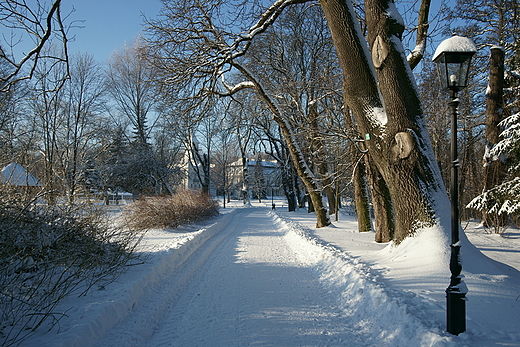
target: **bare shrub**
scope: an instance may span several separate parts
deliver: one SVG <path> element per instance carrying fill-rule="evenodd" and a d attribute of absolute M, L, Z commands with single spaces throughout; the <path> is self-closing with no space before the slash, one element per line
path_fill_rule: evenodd
<path fill-rule="evenodd" d="M 205 219 L 218 214 L 217 203 L 206 193 L 187 190 L 182 190 L 171 196 L 163 196 L 143 197 L 131 204 L 127 211 L 127 225 L 131 228 L 175 228 L 183 224 L 187 224 Z"/>
<path fill-rule="evenodd" d="M 140 240 L 140 232 L 111 227 L 105 217 L 104 213 L 87 206 L 65 206 L 36 203 L 36 199 L 29 201 L 15 193 L 4 190 L 0 193 L 0 345 L 16 345 L 22 342 L 39 327 L 43 324 L 50 329 L 67 313 L 55 310 L 62 299 L 72 294 L 84 295 L 93 287 L 101 287 L 112 281 L 123 272 L 128 262 L 135 254 L 134 250 Z"/>

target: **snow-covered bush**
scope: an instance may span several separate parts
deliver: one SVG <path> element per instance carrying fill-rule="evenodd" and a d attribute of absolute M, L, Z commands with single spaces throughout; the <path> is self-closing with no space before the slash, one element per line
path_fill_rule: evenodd
<path fill-rule="evenodd" d="M 143 197 L 133 203 L 128 207 L 126 215 L 126 222 L 128 227 L 133 228 L 175 228 L 180 225 L 194 222 L 205 219 L 218 214 L 218 203 L 205 193 L 188 190 L 182 190 L 171 196 L 157 196 Z"/>
<path fill-rule="evenodd" d="M 103 219 L 104 214 L 94 210 L 90 210 L 85 206 L 53 206 L 24 199 L 22 195 L 3 189 L 0 193 L 0 345 L 16 345 L 21 342 L 40 326 L 51 328 L 67 313 L 57 308 L 62 299 L 70 295 L 83 295 L 91 289 L 101 287 L 112 281 L 123 272 L 129 259 L 133 257 L 135 247 L 140 239 L 138 232 L 113 228 Z"/>
<path fill-rule="evenodd" d="M 502 183 L 474 198 L 466 207 L 485 212 L 488 214 L 499 216 L 508 215 L 514 218 L 519 214 L 520 208 L 520 179 L 519 175 L 520 171 L 520 113 L 516 113 L 503 120 L 499 125 L 506 129 L 501 133 L 501 140 L 493 147 L 488 155 L 495 160 L 505 160 L 507 157 L 508 169 L 508 179 Z M 500 222 L 495 224 L 500 227 Z M 500 230 L 496 229 L 497 233 Z"/>

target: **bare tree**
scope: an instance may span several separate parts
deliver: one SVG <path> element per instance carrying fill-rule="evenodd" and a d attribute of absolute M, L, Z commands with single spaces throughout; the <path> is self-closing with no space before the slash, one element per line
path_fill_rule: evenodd
<path fill-rule="evenodd" d="M 191 134 L 190 149 L 192 164 L 199 181 L 202 187 L 202 191 L 209 194 L 211 182 L 211 156 L 214 139 L 220 128 L 221 120 L 221 116 L 214 113 L 219 108 L 216 108 L 211 110 L 208 115 L 202 118 L 198 124 L 196 131 Z M 196 140 L 195 133 L 199 134 L 203 141 Z"/>
<path fill-rule="evenodd" d="M 331 155 L 330 144 L 334 142 L 336 137 L 343 135 L 349 131 L 342 122 L 341 74 L 328 28 L 320 8 L 314 5 L 304 5 L 289 7 L 266 32 L 252 43 L 245 60 L 245 66 L 258 80 L 269 95 L 274 96 L 284 121 L 292 130 L 296 137 L 293 141 L 297 142 L 305 153 L 306 167 L 311 170 L 319 189 L 326 193 L 330 215 L 335 213 L 334 162 L 343 159 Z"/>
<path fill-rule="evenodd" d="M 28 84 L 31 91 L 31 97 L 29 101 L 29 106 L 31 114 L 30 123 L 38 138 L 38 150 L 40 154 L 39 158 L 41 170 L 40 176 L 42 184 L 49 193 L 49 198 L 53 201 L 56 196 L 64 192 L 65 173 L 62 166 L 61 155 L 61 149 L 58 144 L 65 121 L 63 117 L 63 90 L 61 90 L 62 81 L 59 78 L 63 72 L 58 66 L 49 67 L 47 61 L 39 65 L 34 73 L 35 76 L 34 83 Z"/>
<path fill-rule="evenodd" d="M 213 161 L 212 170 L 212 181 L 214 182 L 217 194 L 222 193 L 223 201 L 223 207 L 225 208 L 230 199 L 230 191 L 232 187 L 232 183 L 229 170 L 231 164 L 239 158 L 237 145 L 232 132 L 232 127 L 228 125 L 224 125 L 219 130 L 217 134 L 213 153 L 212 157 Z"/>
<path fill-rule="evenodd" d="M 164 72 L 164 80 L 171 88 L 180 89 L 177 94 L 191 100 L 200 100 L 213 94 L 231 96 L 242 90 L 247 89 L 255 91 L 266 104 L 273 114 L 274 120 L 278 123 L 290 150 L 291 156 L 300 176 L 305 184 L 315 207 L 318 227 L 328 225 L 330 221 L 321 197 L 321 187 L 305 163 L 305 155 L 298 144 L 295 132 L 283 116 L 284 112 L 279 106 L 276 98 L 263 88 L 261 81 L 241 62 L 241 58 L 249 47 L 254 36 L 266 30 L 273 20 L 277 18 L 285 7 L 298 1 L 284 2 L 281 7 L 278 6 L 268 9 L 259 22 L 248 30 L 248 34 L 238 36 L 235 40 L 231 40 L 235 35 L 222 27 L 218 27 L 214 16 L 222 10 L 223 2 L 214 1 L 191 3 L 187 6 L 173 1 L 164 1 L 164 9 L 162 19 L 148 22 L 150 32 L 155 36 L 152 45 L 156 63 Z M 230 84 L 233 78 L 237 83 Z"/>
<path fill-rule="evenodd" d="M 260 114 L 255 115 L 255 124 L 259 133 L 258 137 L 262 139 L 260 143 L 263 147 L 263 151 L 273 158 L 277 162 L 281 169 L 281 182 L 284 194 L 288 202 L 288 208 L 289 212 L 296 211 L 297 207 L 303 208 L 305 203 L 300 190 L 300 183 L 286 143 L 276 122 L 272 121 L 269 112 L 261 107 Z"/>
<path fill-rule="evenodd" d="M 233 134 L 240 154 L 241 170 L 241 179 L 242 187 L 240 188 L 241 192 L 241 198 L 244 204 L 250 203 L 250 189 L 251 175 L 248 164 L 249 156 L 252 146 L 254 131 L 254 120 L 256 112 L 253 99 L 251 95 L 237 95 L 234 99 L 235 102 L 230 103 L 226 113 L 226 119 L 230 126 L 230 130 Z"/>
<path fill-rule="evenodd" d="M 6 90 L 15 83 L 19 81 L 32 78 L 40 65 L 44 62 L 49 66 L 60 64 L 65 65 L 61 75 L 57 76 L 62 83 L 68 78 L 68 53 L 67 46 L 68 40 L 67 33 L 68 29 L 61 12 L 61 0 L 55 0 L 48 3 L 37 0 L 29 4 L 25 1 L 5 0 L 0 3 L 0 24 L 11 31 L 11 36 L 4 36 L 3 41 L 0 45 L 0 60 L 5 61 L 10 67 L 9 73 L 0 77 L 1 89 Z M 33 42 L 33 46 L 22 58 L 16 59 L 15 52 L 24 38 Z M 48 49 L 53 41 L 60 43 L 61 49 L 52 51 Z"/>
<path fill-rule="evenodd" d="M 93 56 L 86 54 L 78 54 L 71 59 L 71 79 L 64 85 L 62 98 L 63 108 L 62 114 L 63 118 L 63 129 L 57 145 L 60 151 L 60 155 L 64 173 L 66 189 L 70 204 L 74 201 L 74 196 L 77 192 L 82 174 L 82 169 L 87 165 L 89 149 L 95 146 L 94 139 L 98 136 L 94 133 L 99 129 L 94 126 L 99 120 L 99 114 L 103 111 L 104 94 L 106 90 L 104 83 L 104 77 L 101 67 L 94 60 Z"/>
<path fill-rule="evenodd" d="M 155 86 L 155 71 L 146 58 L 146 47 L 144 42 L 140 37 L 131 44 L 114 53 L 110 60 L 107 81 L 107 87 L 109 92 L 115 101 L 120 112 L 125 117 L 130 121 L 133 127 L 136 142 L 142 145 L 147 145 L 152 127 L 147 124 L 151 113 L 157 104 Z"/>
<path fill-rule="evenodd" d="M 395 220 L 395 239 L 397 243 L 412 234 L 421 226 L 434 224 L 438 222 L 434 217 L 441 200 L 447 197 L 435 160 L 431 155 L 431 144 L 424 125 L 423 114 L 409 65 L 404 56 L 404 50 L 400 41 L 404 28 L 402 21 L 394 15 L 398 13 L 392 2 L 383 0 L 365 1 L 365 10 L 368 29 L 368 47 L 360 29 L 355 12 L 349 2 L 342 0 L 320 2 L 329 26 L 343 72 L 344 104 L 352 110 L 361 134 L 368 135 L 365 144 L 369 155 L 386 183 L 393 205 Z M 167 47 L 183 48 L 184 53 L 176 55 L 176 67 L 190 67 L 178 73 L 170 69 L 171 76 L 192 77 L 203 86 L 198 93 L 218 93 L 221 87 L 220 95 L 231 95 L 247 88 L 255 90 L 265 101 L 280 126 L 300 175 L 310 192 L 320 191 L 312 174 L 303 164 L 305 156 L 298 146 L 293 129 L 284 121 L 283 110 L 258 79 L 240 62 L 256 35 L 265 31 L 286 7 L 302 1 L 276 1 L 264 11 L 257 22 L 244 34 L 239 35 L 233 40 L 212 21 L 211 13 L 219 11 L 218 3 L 199 3 L 176 7 L 174 2 L 167 2 L 169 10 L 178 10 L 167 20 L 179 19 L 174 26 L 164 21 L 151 22 L 159 51 L 170 52 Z M 317 226 L 327 225 L 329 221 L 322 204 L 316 206 Z M 186 47 L 192 51 L 194 47 L 201 48 L 196 59 L 188 61 Z M 240 72 L 241 80 L 226 79 L 226 72 Z M 182 10 L 188 8 L 195 11 L 181 17 Z M 165 69 L 172 64 L 172 59 L 163 61 Z M 188 21 L 188 25 L 179 26 L 180 19 Z M 369 46 L 372 51 L 371 55 L 367 54 Z M 176 54 L 161 54 L 170 57 Z"/>

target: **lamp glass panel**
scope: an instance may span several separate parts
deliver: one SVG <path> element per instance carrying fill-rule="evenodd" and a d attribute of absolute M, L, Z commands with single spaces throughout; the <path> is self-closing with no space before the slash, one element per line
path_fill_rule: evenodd
<path fill-rule="evenodd" d="M 447 75 L 447 68 L 446 63 L 445 54 L 441 54 L 435 62 L 436 62 L 437 71 L 441 85 L 442 89 L 447 89 L 448 85 L 447 86 L 449 75 Z"/>
<path fill-rule="evenodd" d="M 464 88 L 467 83 L 469 66 L 473 53 L 457 52 L 443 52 L 436 60 L 438 73 L 441 83 L 443 89 L 449 89 L 448 87 Z M 457 77 L 455 79 L 451 79 L 452 75 Z"/>

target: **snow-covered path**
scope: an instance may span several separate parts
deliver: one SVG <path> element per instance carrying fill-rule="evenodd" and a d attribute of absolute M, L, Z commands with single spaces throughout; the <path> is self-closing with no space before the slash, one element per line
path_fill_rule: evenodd
<path fill-rule="evenodd" d="M 374 233 L 357 233 L 355 217 L 343 215 L 341 220 L 326 228 L 315 229 L 313 216 L 305 211 L 294 212 L 274 211 L 260 204 L 223 210 L 221 215 L 198 225 L 189 225 L 174 229 L 149 230 L 139 248 L 145 262 L 137 260 L 117 281 L 81 297 L 67 297 L 56 310 L 68 314 L 49 332 L 42 328 L 22 345 L 43 347 L 130 346 L 243 346 L 456 347 L 475 347 L 520 346 L 518 327 L 520 276 L 516 258 L 520 249 L 518 232 L 512 229 L 507 239 L 508 247 L 501 247 L 503 240 L 499 235 L 487 235 L 477 244 L 498 261 L 490 260 L 469 242 L 464 243 L 465 274 L 470 291 L 467 307 L 467 332 L 455 337 L 445 331 L 445 288 L 449 274 L 445 241 L 439 228 L 427 229 L 399 245 L 374 243 Z M 472 237 L 481 235 L 475 231 L 469 233 Z"/>
<path fill-rule="evenodd" d="M 113 328 L 97 345 L 102 346 L 338 346 L 365 346 L 367 339 L 365 334 L 355 328 L 356 322 L 351 322 L 338 303 L 339 297 L 323 288 L 312 263 L 307 262 L 307 254 L 300 254 L 292 248 L 283 231 L 267 216 L 265 209 L 242 209 L 235 212 L 225 228 L 199 248 L 170 278 L 148 295 L 148 299 L 122 322 Z"/>

